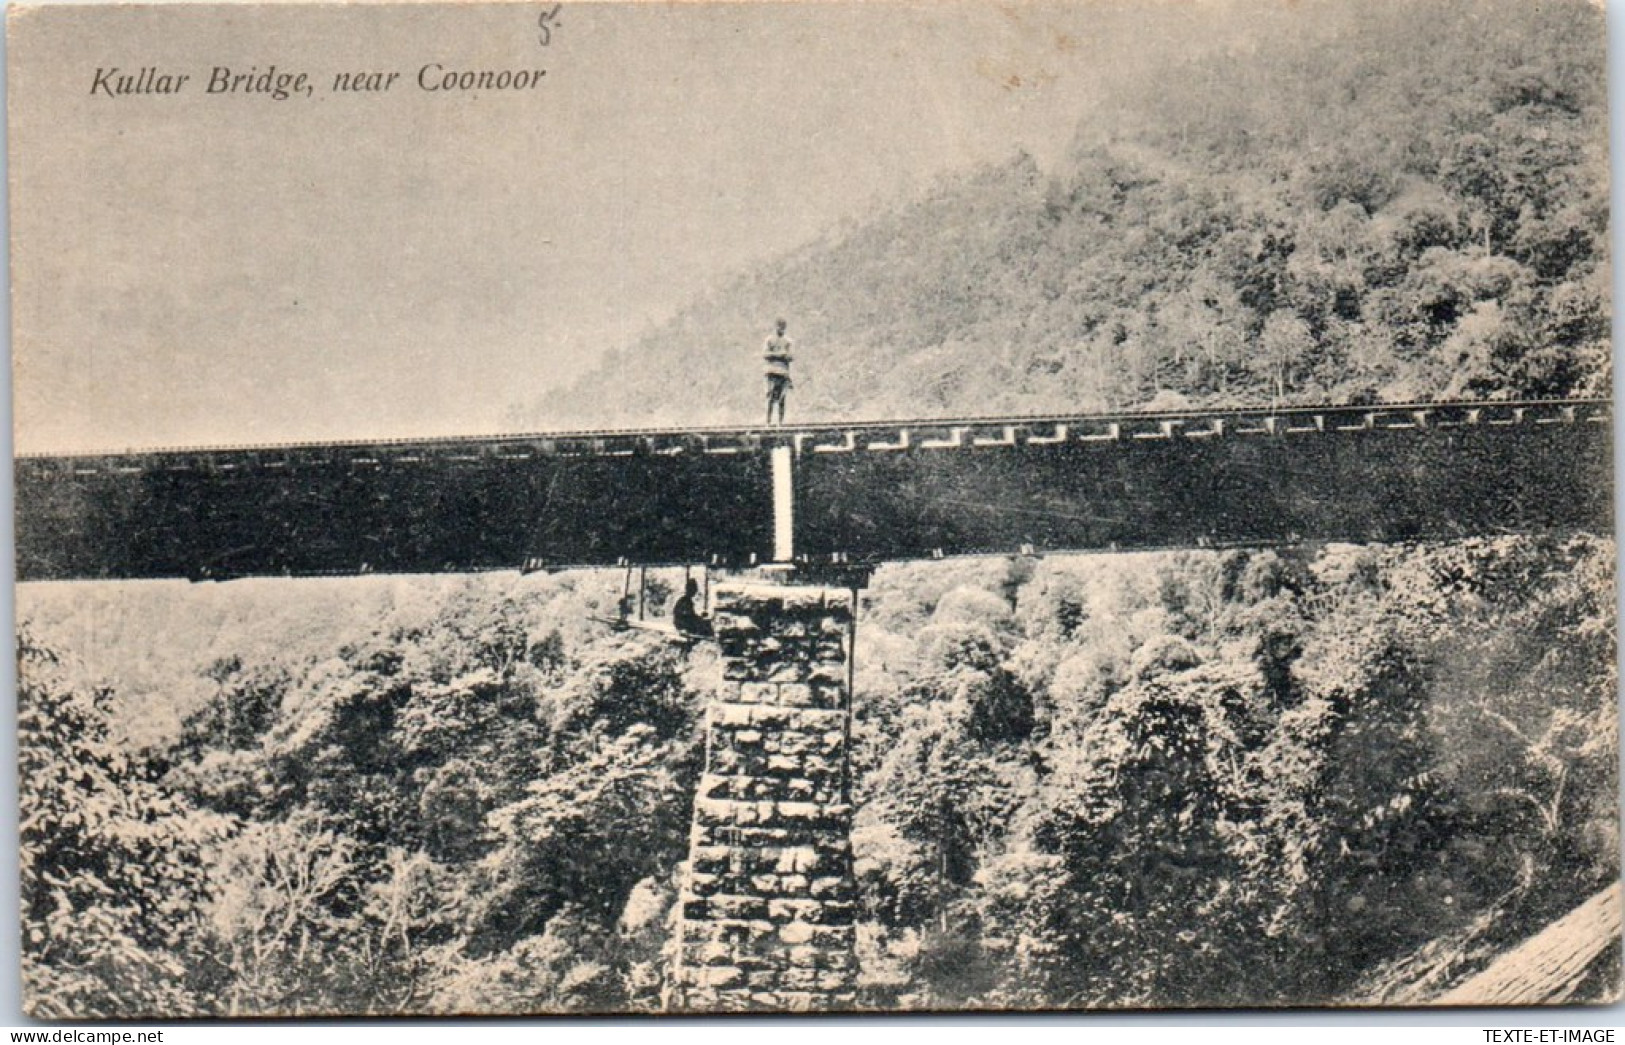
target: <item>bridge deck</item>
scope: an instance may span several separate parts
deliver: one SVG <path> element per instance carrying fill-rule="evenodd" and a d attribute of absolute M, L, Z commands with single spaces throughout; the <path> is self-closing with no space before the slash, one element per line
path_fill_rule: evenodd
<path fill-rule="evenodd" d="M 122 453 L 20 456 L 16 461 L 18 574 L 21 579 L 426 572 L 642 562 L 748 563 L 772 549 L 768 449 L 795 448 L 796 549 L 812 561 L 863 561 L 1011 551 L 1217 545 L 1302 539 L 1387 540 L 1568 529 L 1611 530 L 1611 404 L 1597 399 L 1554 402 L 1426 404 L 833 423 L 767 428 L 641 429 L 342 443 L 167 449 Z"/>

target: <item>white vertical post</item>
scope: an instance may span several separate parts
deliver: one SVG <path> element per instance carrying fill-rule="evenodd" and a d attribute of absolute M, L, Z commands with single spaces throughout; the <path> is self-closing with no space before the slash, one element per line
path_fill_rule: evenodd
<path fill-rule="evenodd" d="M 772 448 L 771 455 L 773 504 L 774 562 L 787 562 L 794 560 L 793 537 L 794 522 L 793 515 L 792 449 L 788 444 Z"/>

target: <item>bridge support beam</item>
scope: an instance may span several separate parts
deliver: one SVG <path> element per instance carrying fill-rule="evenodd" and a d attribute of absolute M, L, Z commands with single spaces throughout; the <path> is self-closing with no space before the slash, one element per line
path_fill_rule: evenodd
<path fill-rule="evenodd" d="M 695 798 L 688 865 L 681 876 L 667 995 L 668 1007 L 688 1011 L 809 1010 L 852 1008 L 855 1001 L 854 898 L 850 836 L 851 808 L 847 791 L 853 598 L 843 589 L 794 585 L 749 584 L 718 587 L 713 618 L 722 655 L 722 684 L 708 711 L 706 767 Z"/>
<path fill-rule="evenodd" d="M 773 447 L 770 455 L 772 483 L 773 505 L 774 563 L 788 563 L 794 561 L 794 510 L 793 451 L 790 446 Z"/>

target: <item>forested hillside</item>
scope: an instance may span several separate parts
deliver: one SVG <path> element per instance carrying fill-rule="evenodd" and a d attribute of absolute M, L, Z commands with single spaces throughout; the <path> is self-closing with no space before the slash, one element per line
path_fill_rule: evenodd
<path fill-rule="evenodd" d="M 719 287 L 567 390 L 515 412 L 514 423 L 527 427 L 756 421 L 761 406 L 760 347 L 775 317 L 787 318 L 798 347 L 791 415 L 802 419 L 1110 409 L 1155 402 L 1223 406 L 1295 402 L 1563 396 L 1605 393 L 1609 386 L 1608 202 L 1603 11 L 1583 1 L 1433 0 L 1361 4 L 1338 31 L 1259 36 L 1249 51 L 1149 66 L 1118 84 L 1110 103 L 1081 113 L 1068 158 L 1050 171 L 1021 154 L 1000 165 L 946 178 L 921 197 L 788 253 Z"/>
<path fill-rule="evenodd" d="M 885 567 L 863 595 L 858 636 L 854 768 L 862 1000 L 874 1006 L 1301 1004 L 1365 998 L 1362 978 L 1432 940 L 1457 940 L 1451 983 L 1618 876 L 1612 542 L 1507 538 L 1430 546 L 997 559 Z M 683 860 L 716 654 L 593 624 L 620 596 L 620 575 L 605 571 L 557 575 L 100 585 L 27 585 L 19 591 L 24 975 L 39 1016 L 647 1009 L 656 1005 L 678 863 Z M 655 575 L 655 612 L 663 613 L 681 574 Z"/>
<path fill-rule="evenodd" d="M 882 566 L 860 598 L 851 747 L 861 1004 L 905 1008 L 1319 1004 L 1371 1001 L 1449 987 L 1619 877 L 1615 544 L 1604 536 L 1494 536 L 1443 543 L 951 560 Z M 623 596 L 619 571 L 18 587 L 23 980 L 36 1017 L 656 1010 L 717 666 L 717 650 L 604 627 Z M 1370 0 L 1338 17 L 1125 77 L 1111 103 L 1078 113 L 1075 140 L 1053 168 L 1025 156 L 944 178 L 927 191 L 740 275 L 513 420 L 524 428 L 760 421 L 762 340 L 782 315 L 797 346 L 790 419 L 1194 406 L 1607 394 L 1610 388 L 1603 12 L 1582 0 Z M 682 571 L 651 571 L 651 612 L 667 615 Z"/>

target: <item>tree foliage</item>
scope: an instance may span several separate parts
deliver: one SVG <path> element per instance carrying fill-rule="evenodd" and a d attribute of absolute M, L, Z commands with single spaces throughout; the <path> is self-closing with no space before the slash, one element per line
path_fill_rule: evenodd
<path fill-rule="evenodd" d="M 858 635 L 851 774 L 864 988 L 875 1005 L 1263 1004 L 1364 998 L 1375 974 L 1430 941 L 1473 935 L 1476 956 L 1528 933 L 1618 875 L 1613 545 L 1595 538 L 1501 538 L 1414 546 L 1177 553 L 887 566 L 865 594 Z M 619 577 L 592 572 L 557 576 L 259 581 L 190 588 L 114 585 L 96 604 L 49 585 L 19 589 L 24 973 L 36 1016 L 61 1016 L 590 1010 L 651 1007 L 703 749 L 702 706 L 717 673 L 715 654 L 594 626 L 620 599 Z M 789 316 L 799 345 L 795 413 L 804 417 L 1601 394 L 1610 386 L 1602 13 L 1581 0 L 1378 0 L 1256 48 L 1127 76 L 1050 170 L 1026 156 L 944 179 L 918 198 L 782 256 L 710 294 L 523 419 L 525 425 L 656 419 L 687 423 L 756 418 L 756 348 L 771 316 Z M 656 577 L 653 604 L 681 584 Z"/>
<path fill-rule="evenodd" d="M 24 975 L 31 1016 L 64 1019 L 194 1015 L 206 1009 L 198 988 L 212 974 L 197 943 L 203 906 L 209 894 L 206 860 L 229 826 L 224 819 L 200 813 L 161 782 L 158 764 L 126 745 L 112 727 L 114 691 L 87 680 L 81 671 L 39 642 L 25 626 L 18 638 L 18 744 L 21 780 L 19 816 Z"/>
<path fill-rule="evenodd" d="M 943 180 L 914 200 L 792 251 L 716 289 L 625 350 L 612 352 L 593 374 L 517 414 L 522 425 L 738 422 L 757 416 L 756 350 L 773 316 L 789 317 L 799 347 L 793 413 L 807 419 L 1087 411 L 1169 402 L 1199 406 L 1456 398 L 1539 398 L 1606 393 L 1611 381 L 1604 35 L 1600 8 L 1575 0 L 1543 5 L 1514 0 L 1384 1 L 1304 20 L 1333 30 L 1286 32 L 1255 40 L 1252 51 L 1151 65 L 1118 81 L 1108 102 L 1083 114 L 1069 153 L 1045 170 L 1027 155 Z M 696 394 L 673 399 L 670 374 L 683 373 Z"/>
<path fill-rule="evenodd" d="M 1592 538 L 1499 538 L 1413 546 L 1110 555 L 887 566 L 862 596 L 851 768 L 865 991 L 881 1005 L 1298 1004 L 1354 997 L 1382 968 L 1438 940 L 1471 937 L 1474 962 L 1559 915 L 1618 873 L 1611 544 Z M 714 653 L 592 627 L 585 618 L 618 596 L 615 575 L 588 573 L 526 579 L 516 592 L 491 579 L 350 582 L 354 607 L 284 640 L 171 667 L 190 699 L 169 739 L 144 748 L 116 729 L 125 695 L 61 660 L 27 629 L 21 641 L 26 970 L 41 1012 L 447 1012 L 629 1009 L 657 1004 L 667 925 L 702 755 L 700 710 L 718 669 Z M 242 582 L 228 617 L 253 621 L 303 594 L 298 582 Z M 72 636 L 78 626 L 60 591 L 25 589 L 24 611 Z M 214 620 L 222 608 L 183 589 L 159 620 Z M 384 607 L 368 594 L 381 584 L 406 585 Z M 100 669 L 117 669 L 120 649 L 102 649 Z"/>

